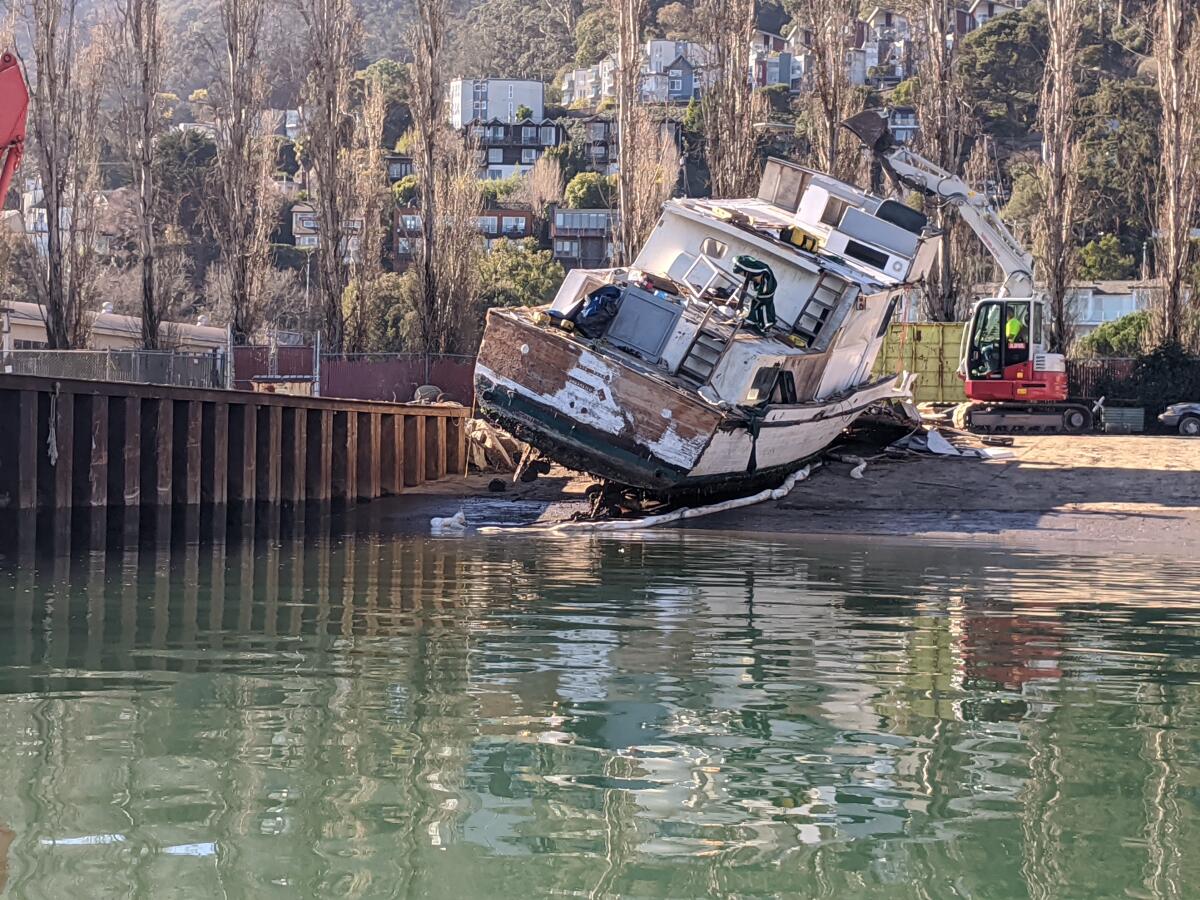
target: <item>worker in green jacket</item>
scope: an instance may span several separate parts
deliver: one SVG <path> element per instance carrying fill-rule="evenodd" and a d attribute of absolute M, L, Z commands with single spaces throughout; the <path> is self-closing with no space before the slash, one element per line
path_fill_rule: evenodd
<path fill-rule="evenodd" d="M 1024 343 L 1025 323 L 1018 316 L 1015 310 L 1011 313 L 1005 328 L 1007 341 L 1009 344 L 1018 343 Z"/>
<path fill-rule="evenodd" d="M 774 326 L 776 318 L 774 299 L 777 287 L 777 280 L 768 264 L 748 255 L 739 255 L 734 260 L 733 271 L 735 275 L 743 275 L 746 279 L 744 290 L 753 287 L 754 293 L 746 320 L 752 325 L 764 332 Z"/>

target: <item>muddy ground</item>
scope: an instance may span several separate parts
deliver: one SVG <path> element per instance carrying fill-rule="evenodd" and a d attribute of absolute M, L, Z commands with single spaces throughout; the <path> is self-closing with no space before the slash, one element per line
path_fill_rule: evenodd
<path fill-rule="evenodd" d="M 788 498 L 688 522 L 686 528 L 765 534 L 918 537 L 938 541 L 992 543 L 1055 550 L 1155 552 L 1200 556 L 1200 440 L 1172 436 L 1031 436 L 1014 438 L 1012 459 L 985 462 L 977 459 L 908 456 L 871 459 L 862 479 L 849 478 L 851 466 L 840 462 L 825 463 L 805 482 L 798 484 Z M 559 519 L 585 506 L 582 494 L 592 480 L 558 469 L 532 484 L 511 483 L 511 476 L 476 476 L 439 483 L 355 512 L 374 526 L 391 531 L 428 531 L 430 516 L 449 515 L 463 508 L 471 525 L 510 524 Z M 866 455 L 882 452 L 882 445 L 861 442 L 849 449 Z M 489 493 L 487 485 L 495 477 L 504 478 L 504 493 Z"/>

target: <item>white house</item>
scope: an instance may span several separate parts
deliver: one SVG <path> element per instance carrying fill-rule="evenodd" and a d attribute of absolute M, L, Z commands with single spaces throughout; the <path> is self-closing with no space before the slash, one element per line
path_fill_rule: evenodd
<path fill-rule="evenodd" d="M 1025 5 L 1017 0 L 973 0 L 968 8 L 968 12 L 974 28 L 982 27 L 990 20 L 996 17 L 1007 13 L 1016 11 L 1019 7 Z"/>
<path fill-rule="evenodd" d="M 1084 336 L 1104 324 L 1149 307 L 1156 285 L 1152 282 L 1133 280 L 1097 280 L 1077 282 L 1073 287 L 1071 307 L 1075 320 L 1075 332 L 1077 337 Z M 974 295 L 978 298 L 995 297 L 1000 284 L 981 284 L 974 287 Z"/>
<path fill-rule="evenodd" d="M 449 91 L 449 108 L 450 122 L 454 128 L 460 129 L 474 121 L 487 121 L 495 119 L 508 123 L 516 122 L 520 117 L 517 112 L 523 107 L 529 108 L 529 117 L 539 121 L 544 118 L 544 84 L 540 81 L 491 78 L 487 79 L 456 79 L 451 81 Z"/>

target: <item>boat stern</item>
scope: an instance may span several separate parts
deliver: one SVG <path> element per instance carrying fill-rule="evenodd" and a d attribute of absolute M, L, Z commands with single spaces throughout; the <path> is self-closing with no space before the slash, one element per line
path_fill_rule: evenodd
<path fill-rule="evenodd" d="M 475 370 L 476 397 L 483 415 L 562 465 L 635 487 L 664 492 L 687 478 L 721 421 L 720 411 L 611 355 L 593 349 L 573 335 L 535 322 L 533 309 L 493 309 L 489 311 Z"/>

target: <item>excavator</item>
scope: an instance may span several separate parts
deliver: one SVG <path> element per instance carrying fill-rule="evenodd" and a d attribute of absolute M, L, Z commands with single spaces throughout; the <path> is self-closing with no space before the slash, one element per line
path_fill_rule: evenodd
<path fill-rule="evenodd" d="M 2 206 L 22 158 L 25 138 L 29 95 L 17 58 L 10 52 L 0 53 L 0 154 L 4 155 L 0 169 L 0 208 Z"/>
<path fill-rule="evenodd" d="M 894 141 L 884 118 L 869 109 L 841 123 L 859 139 L 894 182 L 953 206 L 991 254 L 1005 276 L 997 296 L 976 302 L 963 335 L 958 373 L 969 401 L 954 411 L 955 426 L 982 433 L 1025 432 L 1083 433 L 1093 427 L 1093 407 L 1088 402 L 1069 399 L 1065 356 L 1048 352 L 1046 303 L 1035 291 L 1032 254 L 1019 242 L 1001 218 L 990 198 L 949 172 Z"/>

